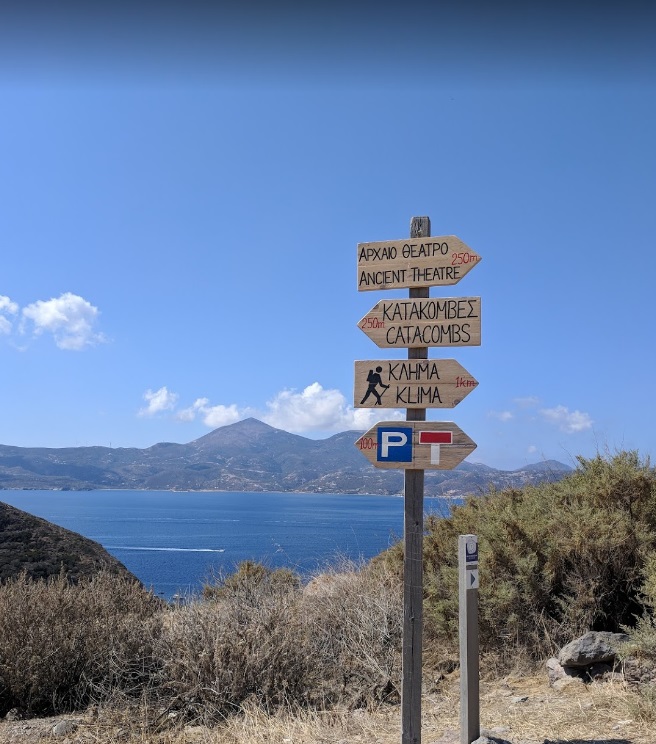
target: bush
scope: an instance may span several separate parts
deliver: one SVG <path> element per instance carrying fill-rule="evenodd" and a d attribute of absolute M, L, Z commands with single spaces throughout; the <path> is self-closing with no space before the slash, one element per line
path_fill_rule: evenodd
<path fill-rule="evenodd" d="M 208 599 L 216 599 L 234 597 L 241 597 L 244 601 L 248 596 L 253 602 L 264 594 L 285 593 L 289 590 L 298 589 L 301 584 L 300 576 L 295 572 L 287 568 L 272 569 L 259 562 L 247 560 L 239 564 L 235 572 L 225 577 L 220 577 L 212 584 L 206 584 L 203 589 L 203 598 Z"/>
<path fill-rule="evenodd" d="M 389 571 L 367 566 L 359 570 L 343 567 L 339 573 L 327 573 L 318 577 L 318 587 L 307 586 L 303 604 L 312 624 L 312 633 L 307 651 L 325 677 L 326 699 L 332 702 L 345 702 L 353 707 L 376 705 L 382 702 L 395 702 L 399 699 L 401 670 L 401 653 L 403 626 L 403 609 L 402 586 Z"/>
<path fill-rule="evenodd" d="M 460 534 L 478 534 L 480 575 L 479 612 L 481 650 L 502 654 L 522 650 L 535 659 L 544 658 L 586 630 L 620 630 L 622 626 L 634 624 L 645 608 L 645 591 L 656 592 L 656 477 L 648 462 L 642 463 L 636 452 L 622 452 L 612 457 L 579 458 L 577 471 L 559 482 L 492 492 L 454 508 L 449 519 L 428 518 L 424 546 L 426 635 L 453 649 L 458 637 L 457 539 Z M 402 546 L 396 546 L 384 560 L 399 567 L 402 559 Z"/>
<path fill-rule="evenodd" d="M 401 634 L 401 601 L 399 585 L 383 573 L 351 567 L 345 572 L 319 576 L 303 589 L 297 575 L 285 570 L 277 572 L 249 561 L 217 585 L 206 589 L 206 599 L 175 607 L 166 606 L 135 583 L 105 574 L 73 585 L 62 575 L 54 579 L 34 581 L 23 575 L 0 586 L 0 715 L 15 706 L 29 715 L 57 713 L 80 708 L 92 701 L 143 700 L 151 710 L 178 712 L 184 720 L 216 721 L 252 702 L 269 711 L 280 708 L 323 708 L 337 703 L 357 707 L 393 698 L 398 688 Z"/>
<path fill-rule="evenodd" d="M 56 713 L 77 708 L 87 703 L 98 691 L 119 687 L 127 691 L 140 689 L 147 682 L 156 665 L 152 655 L 152 639 L 156 636 L 157 612 L 162 603 L 137 582 L 105 573 L 72 585 L 63 575 L 48 580 L 34 581 L 23 575 L 0 585 L 0 715 L 15 706 L 30 715 Z"/>
<path fill-rule="evenodd" d="M 174 609 L 168 618 L 156 649 L 163 668 L 159 693 L 171 709 L 184 711 L 188 717 L 206 720 L 227 715 L 235 711 L 246 698 L 253 695 L 266 706 L 277 706 L 287 694 L 297 698 L 295 687 L 306 677 L 308 661 L 300 651 L 302 640 L 297 637 L 302 631 L 294 589 L 284 592 L 272 592 L 266 582 L 240 584 L 236 581 L 222 591 L 207 589 L 205 593 L 211 597 L 211 601 L 199 601 Z M 289 643 L 293 637 L 298 643 Z"/>
<path fill-rule="evenodd" d="M 357 706 L 379 701 L 396 689 L 401 635 L 401 602 L 398 587 L 384 584 L 366 571 L 352 571 L 332 581 L 321 579 L 305 590 L 287 573 L 274 572 L 249 562 L 214 590 L 205 591 L 213 599 L 174 609 L 164 628 L 157 651 L 163 667 L 160 693 L 173 710 L 182 711 L 186 717 L 210 722 L 236 711 L 247 701 L 255 702 L 265 709 L 323 707 L 336 703 Z"/>

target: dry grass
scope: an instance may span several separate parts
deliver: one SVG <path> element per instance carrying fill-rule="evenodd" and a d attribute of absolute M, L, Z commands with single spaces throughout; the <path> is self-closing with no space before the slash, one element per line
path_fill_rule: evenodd
<path fill-rule="evenodd" d="M 33 581 L 24 574 L 0 585 L 0 716 L 15 706 L 31 716 L 54 713 L 87 705 L 98 689 L 139 688 L 148 683 L 152 661 L 152 643 L 157 634 L 162 603 L 135 581 L 106 573 L 101 573 L 92 578 L 71 584 L 63 574 L 44 581 Z"/>
<path fill-rule="evenodd" d="M 185 720 L 212 724 L 255 702 L 265 711 L 296 709 L 326 709 L 336 706 L 361 707 L 377 703 L 394 695 L 398 685 L 401 635 L 401 599 L 399 587 L 361 570 L 325 576 L 308 591 L 288 581 L 280 582 L 276 572 L 256 570 L 258 566 L 248 565 L 216 591 L 206 592 L 210 599 L 170 611 L 155 649 L 161 665 L 156 693 L 171 711 L 183 716 Z"/>
<path fill-rule="evenodd" d="M 23 576 L 0 585 L 0 717 L 13 708 L 32 716 L 62 714 L 122 696 L 126 701 L 145 699 L 185 721 L 213 725 L 256 701 L 265 712 L 294 709 L 322 710 L 340 706 L 354 708 L 396 701 L 398 689 L 402 609 L 400 587 L 382 573 L 350 568 L 350 572 L 323 576 L 310 593 L 286 575 L 249 563 L 204 600 L 178 607 L 166 607 L 138 586 L 108 575 L 71 585 L 64 576 L 36 583 Z"/>
<path fill-rule="evenodd" d="M 541 742 L 595 743 L 628 741 L 634 744 L 654 744 L 653 712 L 644 708 L 643 715 L 636 715 L 642 698 L 639 692 L 620 682 L 596 683 L 592 685 L 574 684 L 560 691 L 556 691 L 549 687 L 544 677 L 507 679 L 499 685 L 484 685 L 481 703 L 481 718 L 487 728 L 506 727 L 508 731 L 504 738 Z M 525 702 L 519 700 L 526 696 Z"/>
<path fill-rule="evenodd" d="M 59 706 L 60 718 L 0 722 L 0 744 L 35 744 L 53 739 L 52 726 L 62 718 L 77 721 L 75 730 L 58 738 L 77 744 L 390 744 L 400 741 L 400 710 L 382 692 L 391 680 L 396 688 L 400 674 L 400 596 L 397 588 L 384 572 L 354 571 L 321 577 L 304 590 L 289 583 L 255 581 L 250 572 L 208 601 L 178 608 L 155 609 L 139 592 L 133 598 L 122 584 L 117 596 L 113 579 L 86 588 L 69 586 L 61 581 L 35 585 L 20 581 L 3 587 L 4 678 L 15 686 L 28 679 L 42 696 L 56 669 L 65 669 L 72 656 L 62 640 L 76 628 L 92 663 L 118 639 L 126 650 L 108 659 L 111 674 L 97 677 L 109 683 L 84 688 L 96 706 L 79 712 Z M 545 668 L 528 674 L 530 657 L 520 655 L 516 653 L 484 658 L 481 691 L 481 725 L 515 744 L 653 744 L 656 719 L 656 687 L 630 686 L 618 681 L 586 686 L 576 682 L 561 692 L 548 687 Z M 443 646 L 430 642 L 426 647 L 423 740 L 426 744 L 459 744 L 459 679 Z M 135 641 L 146 641 L 156 662 L 145 684 L 124 671 L 135 661 L 131 650 Z M 144 626 L 134 621 L 142 614 L 156 620 L 157 633 L 143 635 Z M 55 646 L 66 651 L 55 668 L 43 663 Z M 63 608 L 76 608 L 66 623 L 49 622 L 64 617 Z M 507 674 L 511 658 L 522 673 Z M 23 623 L 10 622 L 23 612 Z M 111 628 L 111 639 L 99 630 Z M 112 624 L 110 609 L 119 613 Z M 90 620 L 104 618 L 96 627 Z"/>
<path fill-rule="evenodd" d="M 238 715 L 212 727 L 179 722 L 172 716 L 134 704 L 123 708 L 94 709 L 69 719 L 79 722 L 75 732 L 68 735 L 69 742 L 109 744 L 398 744 L 400 737 L 400 706 L 383 706 L 374 711 L 337 709 L 329 712 L 294 712 L 282 710 L 268 716 L 258 705 L 245 704 Z M 559 692 L 548 686 L 545 674 L 530 677 L 513 677 L 481 682 L 481 727 L 517 744 L 653 744 L 656 707 L 652 699 L 620 682 L 596 683 L 588 686 L 575 684 Z M 422 739 L 427 744 L 458 744 L 459 679 L 456 673 L 439 684 L 439 689 L 424 697 Z M 58 719 L 43 719 L 31 721 L 0 722 L 0 743 L 5 744 L 35 744 L 52 740 L 52 727 Z"/>

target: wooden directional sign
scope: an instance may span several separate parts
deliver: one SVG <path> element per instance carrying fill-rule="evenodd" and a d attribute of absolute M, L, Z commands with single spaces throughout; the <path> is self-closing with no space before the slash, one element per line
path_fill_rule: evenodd
<path fill-rule="evenodd" d="M 386 289 L 452 285 L 457 283 L 481 260 L 481 256 L 455 236 L 440 236 L 377 242 L 360 243 L 357 248 L 358 254 L 357 276 L 358 290 L 363 291 Z"/>
<path fill-rule="evenodd" d="M 357 440 L 355 445 L 373 465 L 380 468 L 413 469 L 433 469 L 446 470 L 453 469 L 476 448 L 476 444 L 453 422 L 397 421 L 379 422 Z"/>
<path fill-rule="evenodd" d="M 419 359 L 417 360 L 389 360 L 355 361 L 354 408 L 366 408 L 378 406 L 388 408 L 453 408 L 479 384 L 455 359 Z"/>
<path fill-rule="evenodd" d="M 357 324 L 379 347 L 405 347 L 478 346 L 481 342 L 481 297 L 465 297 L 463 298 L 434 298 L 379 301 Z"/>

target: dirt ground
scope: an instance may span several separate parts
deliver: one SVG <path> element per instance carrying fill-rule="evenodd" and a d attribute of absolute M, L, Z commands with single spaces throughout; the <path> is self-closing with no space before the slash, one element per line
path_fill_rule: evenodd
<path fill-rule="evenodd" d="M 173 715 L 156 716 L 138 707 L 124 711 L 91 709 L 83 713 L 40 719 L 0 721 L 0 744 L 39 744 L 56 741 L 65 744 L 265 744 L 397 744 L 400 740 L 400 711 L 398 705 L 373 711 L 334 711 L 318 713 L 266 715 L 256 707 L 249 707 L 223 724 L 212 728 L 178 723 Z M 622 681 L 597 682 L 587 685 L 577 681 L 558 691 L 549 687 L 546 674 L 533 677 L 509 677 L 491 682 L 480 682 L 480 716 L 482 733 L 515 744 L 655 744 L 656 696 L 649 688 L 630 687 Z M 456 675 L 439 683 L 423 700 L 422 744 L 459 744 L 459 682 Z"/>

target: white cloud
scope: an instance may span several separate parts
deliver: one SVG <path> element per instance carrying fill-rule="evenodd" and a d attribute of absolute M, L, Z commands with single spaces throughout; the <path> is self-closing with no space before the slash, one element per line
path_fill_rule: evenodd
<path fill-rule="evenodd" d="M 245 417 L 243 412 L 241 414 L 236 405 L 233 404 L 228 406 L 220 405 L 204 407 L 201 411 L 203 418 L 203 423 L 212 428 L 224 426 L 235 422 Z"/>
<path fill-rule="evenodd" d="M 586 430 L 591 428 L 593 422 L 589 414 L 577 410 L 570 412 L 567 407 L 560 405 L 550 409 L 541 409 L 540 412 L 544 419 L 551 423 L 558 425 L 561 430 L 570 433 L 575 433 Z"/>
<path fill-rule="evenodd" d="M 307 431 L 332 429 L 337 420 L 343 417 L 346 407 L 346 399 L 339 390 L 325 390 L 318 382 L 314 382 L 302 391 L 284 390 L 278 393 L 275 398 L 267 403 L 266 421 L 272 425 L 290 431 Z"/>
<path fill-rule="evenodd" d="M 345 396 L 338 389 L 325 389 L 316 381 L 299 392 L 292 390 L 283 390 L 271 401 L 267 402 L 267 413 L 263 416 L 263 420 L 273 426 L 296 433 L 318 431 L 341 431 L 347 429 L 367 429 L 381 418 L 380 410 L 370 409 L 355 409 L 347 403 Z M 397 421 L 402 415 L 397 411 L 387 411 L 386 418 Z"/>
<path fill-rule="evenodd" d="M 12 321 L 6 316 L 11 315 L 16 315 L 20 307 L 8 297 L 0 294 L 0 334 L 5 335 L 9 335 L 12 330 Z"/>
<path fill-rule="evenodd" d="M 178 412 L 175 417 L 178 421 L 187 422 L 193 421 L 199 415 L 202 419 L 204 424 L 210 427 L 214 428 L 227 425 L 235 422 L 249 415 L 246 409 L 241 412 L 235 404 L 227 406 L 221 404 L 213 406 L 209 405 L 209 398 L 198 398 L 193 405 Z"/>
<path fill-rule="evenodd" d="M 158 413 L 168 410 L 172 410 L 175 406 L 179 397 L 178 394 L 168 391 L 167 387 L 164 386 L 155 391 L 148 389 L 143 395 L 144 400 L 149 404 L 146 407 L 139 410 L 139 416 L 152 416 Z"/>
<path fill-rule="evenodd" d="M 490 417 L 495 418 L 504 423 L 514 418 L 513 413 L 509 411 L 499 411 L 501 412 L 494 411 L 490 411 L 488 414 Z"/>
<path fill-rule="evenodd" d="M 52 333 L 57 347 L 66 350 L 79 350 L 87 346 L 106 341 L 105 337 L 94 329 L 99 313 L 97 308 L 80 296 L 67 292 L 58 297 L 45 301 L 39 300 L 23 308 L 22 315 L 21 331 L 24 332 L 28 321 L 33 324 L 33 333 L 38 336 L 45 332 Z"/>
<path fill-rule="evenodd" d="M 266 403 L 266 411 L 261 411 L 251 408 L 239 408 L 236 404 L 224 405 L 210 405 L 209 398 L 198 398 L 192 405 L 175 413 L 175 418 L 182 422 L 190 422 L 200 417 L 205 425 L 212 428 L 228 425 L 249 416 L 257 418 L 277 428 L 296 433 L 317 432 L 337 432 L 349 429 L 366 430 L 382 418 L 380 409 L 355 409 L 347 403 L 345 396 L 337 389 L 325 389 L 316 381 L 299 392 L 294 390 L 284 390 L 276 395 L 274 399 Z M 391 420 L 399 420 L 405 417 L 399 410 L 387 411 L 384 418 Z"/>
<path fill-rule="evenodd" d="M 348 423 L 345 422 L 344 429 L 355 430 L 367 430 L 383 419 L 387 421 L 398 421 L 405 420 L 405 413 L 397 409 L 385 411 L 384 416 L 381 412 L 380 408 L 370 408 L 366 409 L 349 409 L 350 414 Z"/>
<path fill-rule="evenodd" d="M 0 294 L 0 312 L 7 313 L 14 315 L 19 311 L 19 306 L 8 297 Z"/>
<path fill-rule="evenodd" d="M 200 398 L 195 401 L 193 405 L 178 412 L 175 416 L 176 419 L 183 422 L 189 422 L 195 420 L 197 413 L 209 402 L 207 398 Z"/>
<path fill-rule="evenodd" d="M 535 407 L 539 404 L 540 400 L 537 396 L 527 396 L 525 397 L 518 397 L 513 400 L 514 403 L 521 408 L 530 408 Z"/>

